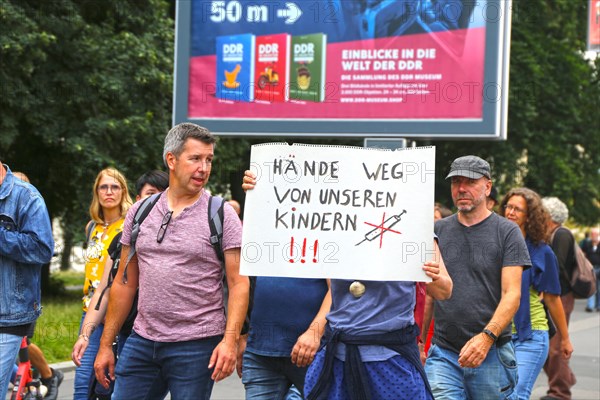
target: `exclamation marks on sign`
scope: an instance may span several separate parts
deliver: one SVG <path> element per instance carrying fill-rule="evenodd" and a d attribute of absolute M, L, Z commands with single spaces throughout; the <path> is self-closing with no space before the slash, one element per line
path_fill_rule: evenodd
<path fill-rule="evenodd" d="M 307 238 L 304 238 L 302 243 L 301 252 L 300 256 L 301 256 L 300 263 L 306 263 Z M 290 246 L 290 258 L 289 263 L 295 263 L 294 255 L 295 245 L 294 237 L 291 237 Z M 317 263 L 318 244 L 318 240 L 315 240 L 312 247 L 313 253 L 313 257 L 312 259 L 313 263 Z"/>

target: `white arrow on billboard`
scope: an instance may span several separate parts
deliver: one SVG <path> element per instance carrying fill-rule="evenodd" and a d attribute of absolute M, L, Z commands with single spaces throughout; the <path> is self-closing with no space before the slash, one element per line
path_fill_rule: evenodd
<path fill-rule="evenodd" d="M 296 4 L 291 2 L 286 2 L 286 9 L 277 10 L 277 16 L 281 18 L 287 18 L 285 21 L 286 24 L 293 24 L 299 19 L 302 14 L 301 10 Z"/>

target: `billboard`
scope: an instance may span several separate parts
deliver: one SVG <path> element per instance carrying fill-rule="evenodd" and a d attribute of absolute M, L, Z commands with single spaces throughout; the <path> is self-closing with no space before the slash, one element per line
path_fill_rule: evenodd
<path fill-rule="evenodd" d="M 218 135 L 247 136 L 384 137 L 505 139 L 506 133 L 510 23 L 510 2 L 505 0 L 305 0 L 301 1 L 183 0 L 177 2 L 174 108 L 174 123 L 189 121 L 202 124 Z"/>
<path fill-rule="evenodd" d="M 589 5 L 588 9 L 589 13 L 588 26 L 588 37 L 587 44 L 588 51 L 600 52 L 600 0 L 589 0 Z"/>

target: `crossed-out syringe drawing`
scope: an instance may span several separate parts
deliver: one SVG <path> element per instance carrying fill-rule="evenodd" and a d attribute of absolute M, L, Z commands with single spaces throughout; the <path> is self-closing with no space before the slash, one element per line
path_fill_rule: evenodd
<path fill-rule="evenodd" d="M 355 246 L 359 245 L 366 241 L 372 241 L 379 237 L 379 248 L 382 248 L 383 236 L 384 232 L 390 232 L 398 234 L 401 234 L 401 232 L 391 229 L 396 224 L 401 221 L 401 216 L 408 211 L 404 210 L 399 214 L 390 216 L 386 219 L 384 211 L 382 218 L 382 222 L 379 225 L 371 223 L 365 221 L 364 223 L 373 227 L 375 227 L 364 235 L 364 239 L 357 243 Z"/>

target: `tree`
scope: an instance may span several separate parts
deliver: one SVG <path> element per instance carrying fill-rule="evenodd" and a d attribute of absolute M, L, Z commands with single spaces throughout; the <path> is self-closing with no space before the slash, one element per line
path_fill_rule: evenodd
<path fill-rule="evenodd" d="M 466 154 L 477 154 L 491 161 L 495 174 L 495 181 L 501 193 L 513 186 L 528 186 L 544 196 L 558 196 L 568 205 L 573 218 L 580 223 L 593 224 L 600 220 L 600 139 L 600 121 L 598 114 L 600 103 L 599 58 L 592 63 L 584 57 L 587 14 L 587 2 L 563 0 L 513 1 L 508 138 L 507 142 L 438 142 L 438 171 L 447 171 L 450 163 L 455 157 Z M 442 172 L 438 177 L 436 192 L 445 202 L 450 203 Z"/>
<path fill-rule="evenodd" d="M 0 52 L 0 75 L 3 93 L 0 99 L 1 128 L 0 157 L 12 166 L 26 172 L 45 197 L 51 215 L 61 218 L 67 245 L 82 238 L 94 179 L 98 171 L 108 166 L 113 166 L 124 172 L 131 182 L 144 171 L 161 165 L 162 140 L 171 123 L 171 102 L 174 30 L 169 3 L 163 0 L 101 1 L 68 0 L 45 2 L 30 0 L 1 0 L 0 15 L 2 30 Z"/>

